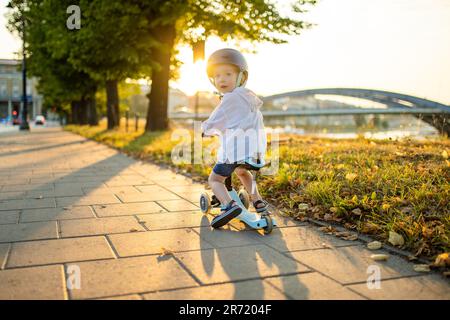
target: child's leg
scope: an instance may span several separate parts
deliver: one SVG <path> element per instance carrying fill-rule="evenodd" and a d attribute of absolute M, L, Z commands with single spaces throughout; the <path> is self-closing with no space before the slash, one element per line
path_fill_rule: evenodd
<path fill-rule="evenodd" d="M 235 173 L 237 174 L 240 180 L 249 194 L 252 202 L 254 202 L 258 200 L 262 200 L 262 198 L 260 194 L 259 193 L 256 183 L 253 179 L 253 175 L 246 169 L 241 167 L 239 167 L 235 169 Z M 252 186 L 254 182 L 254 186 L 252 188 Z"/>
<path fill-rule="evenodd" d="M 224 184 L 226 177 L 224 177 L 213 172 L 212 171 L 209 177 L 208 182 L 214 194 L 219 200 L 222 204 L 227 204 L 232 200 Z"/>

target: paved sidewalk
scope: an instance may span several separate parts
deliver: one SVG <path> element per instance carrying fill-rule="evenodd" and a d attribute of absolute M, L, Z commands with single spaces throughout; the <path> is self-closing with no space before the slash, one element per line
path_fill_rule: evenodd
<path fill-rule="evenodd" d="M 166 169 L 132 159 L 110 148 L 56 128 L 47 128 L 26 133 L 20 132 L 0 134 L 0 299 L 310 299 L 450 299 L 450 285 L 442 276 L 432 273 L 426 274 L 414 272 L 412 263 L 393 255 L 386 262 L 375 262 L 369 256 L 375 252 L 366 249 L 364 242 L 348 241 L 325 235 L 314 226 L 295 222 L 289 218 L 277 217 L 280 226 L 269 235 L 243 229 L 241 223 L 234 222 L 221 230 L 213 230 L 208 226 L 213 215 L 203 215 L 198 206 L 198 200 L 204 186 Z M 367 283 L 371 264 L 379 268 L 381 278 L 380 289 L 369 289 Z"/>

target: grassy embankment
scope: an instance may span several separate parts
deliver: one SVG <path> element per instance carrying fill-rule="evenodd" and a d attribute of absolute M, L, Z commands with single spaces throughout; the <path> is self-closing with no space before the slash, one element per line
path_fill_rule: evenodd
<path fill-rule="evenodd" d="M 310 217 L 320 220 L 340 223 L 349 229 L 370 235 L 374 238 L 386 243 L 389 236 L 389 231 L 394 231 L 404 237 L 404 244 L 401 248 L 408 250 L 417 256 L 433 258 L 438 254 L 450 251 L 450 183 L 450 160 L 447 156 L 450 152 L 450 141 L 445 138 L 435 141 L 410 141 L 370 140 L 362 138 L 341 140 L 283 135 L 279 150 L 280 160 L 278 174 L 271 176 L 260 176 L 258 185 L 264 197 L 287 214 L 299 220 Z M 175 166 L 171 160 L 172 148 L 180 142 L 171 140 L 171 131 L 144 134 L 142 122 L 139 132 L 134 132 L 134 127 L 127 133 L 124 126 L 117 130 L 106 132 L 106 123 L 102 122 L 98 127 L 67 125 L 65 129 L 116 148 L 126 153 L 142 159 L 149 159 L 155 162 L 171 165 L 200 179 L 206 179 L 211 169 L 211 165 L 197 165 L 187 164 Z M 204 147 L 217 141 L 208 137 L 204 142 Z"/>

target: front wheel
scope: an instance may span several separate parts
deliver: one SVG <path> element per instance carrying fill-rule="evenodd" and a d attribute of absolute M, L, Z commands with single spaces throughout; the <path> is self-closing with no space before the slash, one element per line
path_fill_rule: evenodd
<path fill-rule="evenodd" d="M 264 234 L 270 234 L 272 232 L 273 228 L 273 223 L 271 217 L 269 215 L 265 215 L 262 217 L 266 220 L 267 226 L 263 228 L 264 232 Z"/>
<path fill-rule="evenodd" d="M 210 212 L 211 208 L 211 201 L 209 195 L 206 193 L 202 193 L 200 197 L 200 206 L 201 210 L 204 214 L 208 214 Z"/>

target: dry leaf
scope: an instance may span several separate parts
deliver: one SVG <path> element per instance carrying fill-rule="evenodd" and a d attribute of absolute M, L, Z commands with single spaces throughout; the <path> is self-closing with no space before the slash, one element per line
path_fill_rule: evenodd
<path fill-rule="evenodd" d="M 355 234 L 341 238 L 344 240 L 350 241 L 354 241 L 358 239 L 358 236 Z"/>
<path fill-rule="evenodd" d="M 346 231 L 341 231 L 343 232 L 337 232 L 334 234 L 338 237 L 347 237 L 351 235 L 351 233 Z"/>
<path fill-rule="evenodd" d="M 390 231 L 389 234 L 389 243 L 390 243 L 395 246 L 401 246 L 404 244 L 404 240 L 402 236 L 399 234 L 393 231 Z"/>
<path fill-rule="evenodd" d="M 429 265 L 423 264 L 417 264 L 419 265 L 414 265 L 414 270 L 417 272 L 430 272 L 430 268 Z"/>
<path fill-rule="evenodd" d="M 369 257 L 372 259 L 376 261 L 386 261 L 389 257 L 389 255 L 385 254 L 373 254 Z"/>
<path fill-rule="evenodd" d="M 368 249 L 373 250 L 377 250 L 381 248 L 382 247 L 382 243 L 378 241 L 373 241 L 367 244 Z"/>
<path fill-rule="evenodd" d="M 353 173 L 347 173 L 345 177 L 345 179 L 346 179 L 351 182 L 352 182 L 357 178 L 357 174 Z"/>
<path fill-rule="evenodd" d="M 436 257 L 435 261 L 433 264 L 433 266 L 440 267 L 450 266 L 450 260 L 449 253 L 442 253 Z"/>
<path fill-rule="evenodd" d="M 308 204 L 306 203 L 301 203 L 298 205 L 298 209 L 302 211 L 307 210 L 308 208 Z"/>
<path fill-rule="evenodd" d="M 327 220 L 332 220 L 333 216 L 332 215 L 327 213 L 327 214 L 324 215 L 324 220 L 329 221 Z"/>
<path fill-rule="evenodd" d="M 172 251 L 167 249 L 163 247 L 161 247 L 161 249 L 160 256 L 171 255 L 173 255 L 173 252 Z"/>
<path fill-rule="evenodd" d="M 357 208 L 356 208 L 352 210 L 352 213 L 358 216 L 362 215 L 361 214 L 361 209 Z"/>
<path fill-rule="evenodd" d="M 133 228 L 128 231 L 130 232 L 138 232 L 138 230 L 134 228 Z"/>

